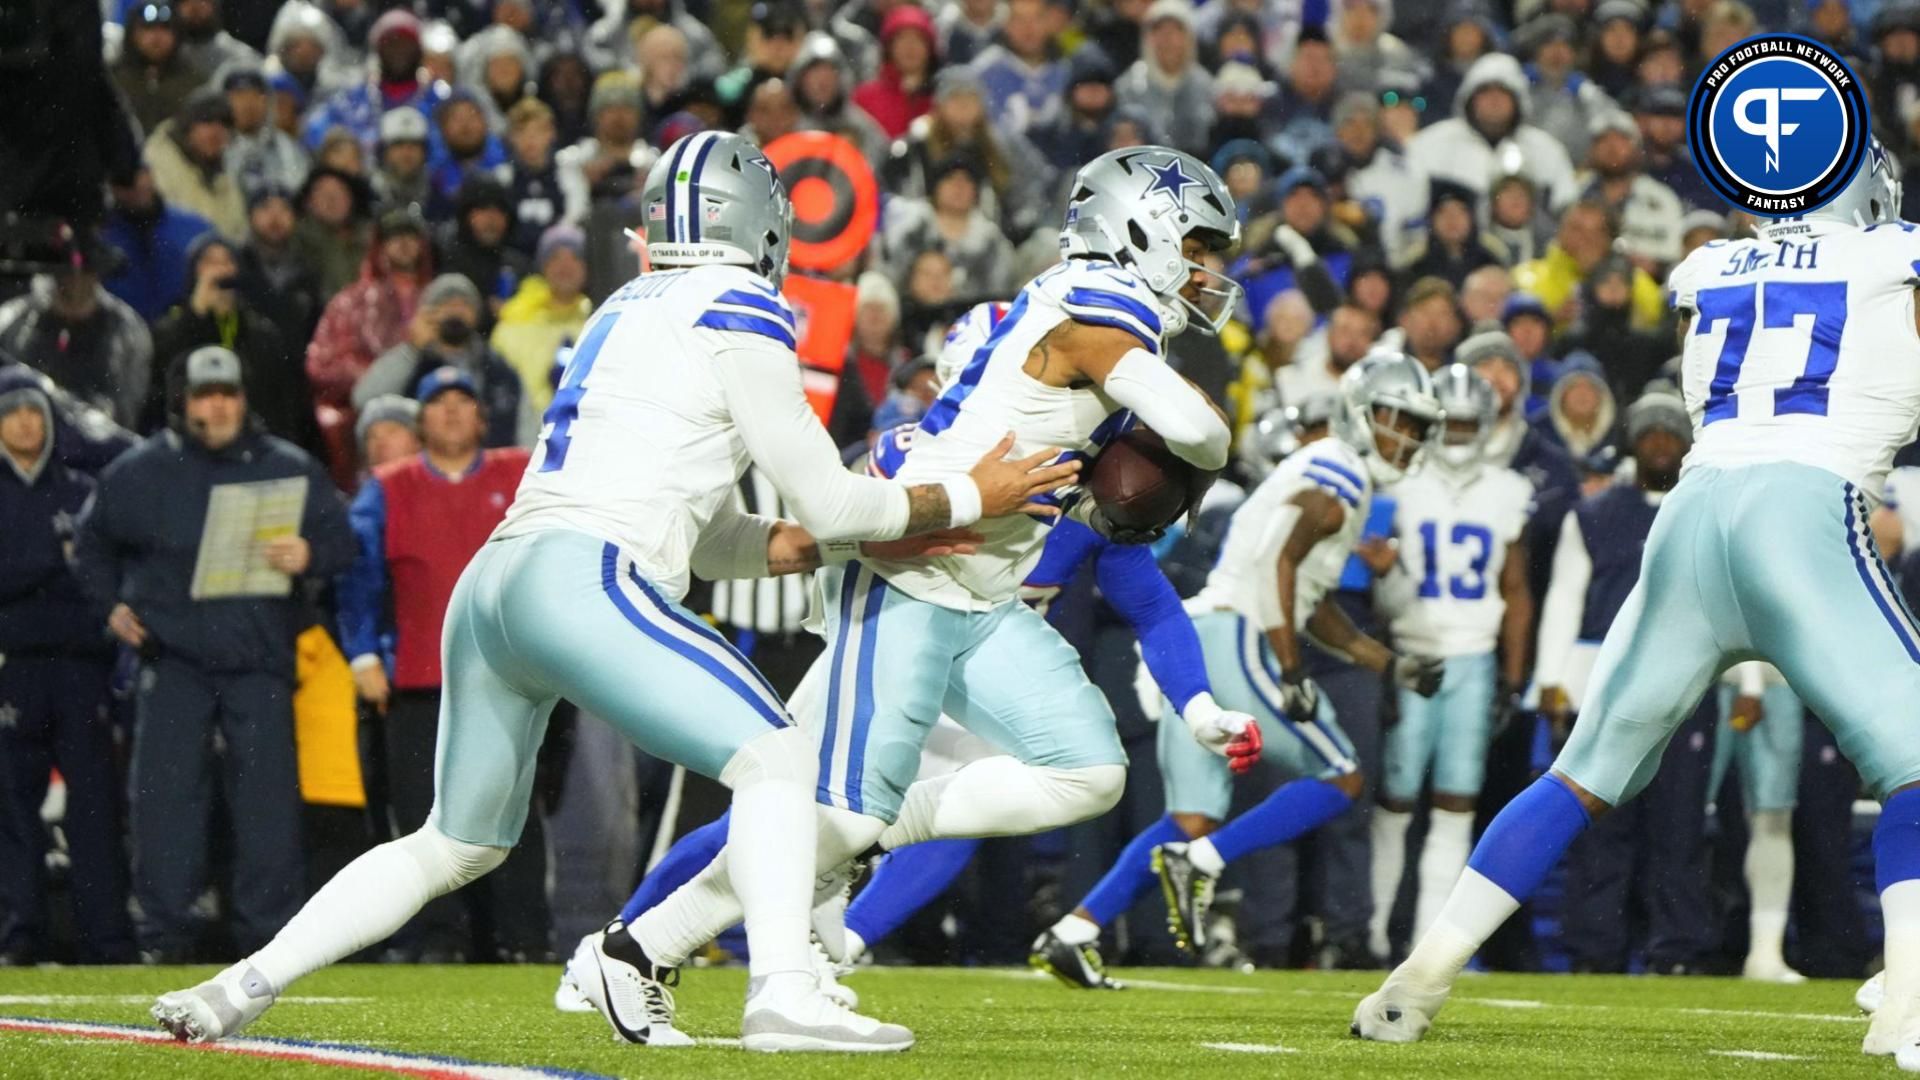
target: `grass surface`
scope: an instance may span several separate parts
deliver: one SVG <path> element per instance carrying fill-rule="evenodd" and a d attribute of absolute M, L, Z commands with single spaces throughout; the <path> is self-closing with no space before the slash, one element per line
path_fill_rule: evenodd
<path fill-rule="evenodd" d="M 625 1077 L 890 1077 L 930 1075 L 1031 1080 L 1053 1077 L 1163 1076 L 1462 1077 L 1780 1077 L 1897 1075 L 1890 1059 L 1865 1060 L 1857 1050 L 1866 1025 L 1851 1006 L 1852 984 L 1817 982 L 1798 987 L 1757 986 L 1732 980 L 1487 975 L 1467 979 L 1427 1042 L 1406 1048 L 1362 1043 L 1346 1035 L 1352 1007 L 1379 979 L 1366 973 L 1227 972 L 1140 969 L 1115 973 L 1135 984 L 1122 993 L 1074 992 L 1026 971 L 966 969 L 879 969 L 852 977 L 866 1011 L 914 1027 L 920 1044 L 903 1057 L 762 1057 L 719 1045 L 663 1052 L 617 1043 L 599 1015 L 562 1015 L 550 1007 L 556 969 L 533 967 L 414 968 L 366 966 L 330 969 L 305 981 L 245 1034 L 314 1040 Z M 0 1078 L 200 1078 L 370 1075 L 337 1067 L 257 1060 L 155 1045 L 0 1030 Z M 145 1025 L 149 997 L 210 975 L 211 968 L 0 969 L 0 1015 Z M 682 1027 L 700 1038 L 736 1036 L 743 971 L 687 971 L 679 996 Z"/>

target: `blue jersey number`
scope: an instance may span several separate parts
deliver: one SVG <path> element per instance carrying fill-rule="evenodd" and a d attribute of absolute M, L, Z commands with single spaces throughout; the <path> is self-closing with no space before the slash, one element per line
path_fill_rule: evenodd
<path fill-rule="evenodd" d="M 1736 386 L 1755 328 L 1756 298 L 1762 313 L 1761 329 L 1791 328 L 1799 315 L 1813 315 L 1809 352 L 1803 370 L 1790 386 L 1773 390 L 1773 414 L 1828 415 L 1829 384 L 1837 365 L 1839 345 L 1848 315 L 1846 283 L 1774 281 L 1700 289 L 1696 299 L 1698 321 L 1694 334 L 1708 334 L 1716 321 L 1726 321 L 1725 335 L 1705 406 L 1704 424 L 1735 417 L 1738 412 Z"/>
<path fill-rule="evenodd" d="M 590 374 L 605 341 L 618 318 L 617 314 L 609 314 L 595 322 L 578 345 L 566 365 L 561 382 L 543 418 L 548 429 L 542 441 L 544 455 L 539 471 L 543 473 L 559 471 L 565 464 L 570 445 L 570 428 L 578 413 L 581 400 L 585 392 L 584 383 Z"/>
<path fill-rule="evenodd" d="M 1493 552 L 1494 538 L 1491 530 L 1482 526 L 1465 523 L 1455 523 L 1450 531 L 1449 540 L 1456 547 L 1471 545 L 1474 550 L 1470 557 L 1466 573 L 1452 575 L 1447 582 L 1447 591 L 1456 599 L 1477 600 L 1486 596 L 1486 572 Z M 1436 599 L 1442 596 L 1438 562 L 1439 522 L 1428 521 L 1419 525 L 1424 557 L 1424 574 L 1417 594 L 1424 599 Z"/>

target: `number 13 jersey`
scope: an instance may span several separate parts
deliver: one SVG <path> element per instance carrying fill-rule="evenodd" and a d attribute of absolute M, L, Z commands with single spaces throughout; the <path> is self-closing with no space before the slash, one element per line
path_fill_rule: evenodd
<path fill-rule="evenodd" d="M 1913 439 L 1920 416 L 1920 333 L 1916 332 L 1914 290 L 1920 271 L 1920 229 L 1903 222 L 1860 228 L 1819 221 L 1773 227 L 1770 238 L 1710 242 L 1674 268 L 1667 283 L 1672 304 L 1693 316 L 1683 341 L 1682 383 L 1697 435 L 1685 467 L 1735 467 L 1788 460 L 1836 473 L 1878 501 L 1895 452 Z"/>

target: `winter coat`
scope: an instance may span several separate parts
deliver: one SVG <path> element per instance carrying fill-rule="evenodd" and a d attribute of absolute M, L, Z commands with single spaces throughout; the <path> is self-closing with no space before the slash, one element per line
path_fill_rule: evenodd
<path fill-rule="evenodd" d="M 261 419 L 267 431 L 317 456 L 322 452 L 317 430 L 313 397 L 307 378 L 300 344 L 288 341 L 270 319 L 241 302 L 230 317 L 194 312 L 186 305 L 176 306 L 154 326 L 154 379 L 149 394 L 145 427 L 154 431 L 182 409 L 185 393 L 185 360 L 190 353 L 205 345 L 220 345 L 237 353 L 242 363 L 243 383 L 250 411 Z"/>
<path fill-rule="evenodd" d="M 382 355 L 353 386 L 352 403 L 357 410 L 377 396 L 388 394 L 412 396 L 422 378 L 439 367 L 450 364 L 461 368 L 476 382 L 481 410 L 488 424 L 484 444 L 488 448 L 531 446 L 538 434 L 541 420 L 522 390 L 521 378 L 509 364 L 477 338 L 475 345 L 455 354 L 442 354 L 433 347 L 423 350 L 405 342 Z"/>
<path fill-rule="evenodd" d="M 167 204 L 164 198 L 157 197 L 156 215 L 142 220 L 117 209 L 109 214 L 102 225 L 102 238 L 118 252 L 123 260 L 120 269 L 102 282 L 109 292 L 126 302 L 142 319 L 149 322 L 161 316 L 187 289 L 187 249 L 195 239 L 214 228 L 206 219 Z"/>
<path fill-rule="evenodd" d="M 53 312 L 54 283 L 50 275 L 35 276 L 28 292 L 0 305 L 0 351 L 40 371 L 79 400 L 110 415 L 117 424 L 132 429 L 138 422 L 149 384 L 153 346 L 146 323 L 128 305 L 97 286 L 97 308 L 85 322 L 71 325 Z"/>
<path fill-rule="evenodd" d="M 359 278 L 329 300 L 306 352 L 306 367 L 316 404 L 345 406 L 355 383 L 381 354 L 407 340 L 421 290 L 432 276 L 426 259 L 415 279 L 421 287 L 402 294 L 385 267 L 378 247 L 371 247 Z"/>
<path fill-rule="evenodd" d="M 189 159 L 176 136 L 175 120 L 167 120 L 145 143 L 144 156 L 158 191 L 168 203 L 207 220 L 228 240 L 237 243 L 245 238 L 249 227 L 245 199 L 235 175 L 226 168 L 225 162 L 210 172 Z"/>
<path fill-rule="evenodd" d="M 130 111 L 139 124 L 142 138 L 150 135 L 176 114 L 189 95 L 206 82 L 206 73 L 199 71 L 177 52 L 167 62 L 157 67 L 150 66 L 136 51 L 128 46 L 111 69 L 112 80 L 125 97 Z"/>
<path fill-rule="evenodd" d="M 1408 147 L 1409 164 L 1427 176 L 1452 180 L 1483 196 L 1501 173 L 1500 148 L 1510 142 L 1521 152 L 1523 170 L 1537 190 L 1549 194 L 1568 182 L 1574 169 L 1565 147 L 1556 138 L 1529 122 L 1531 90 L 1523 70 L 1511 56 L 1496 53 L 1481 57 L 1469 70 L 1454 101 L 1454 117 L 1428 125 L 1413 137 Z M 1517 123 L 1512 133 L 1492 144 L 1468 120 L 1465 112 L 1475 92 L 1489 85 L 1500 85 L 1511 92 L 1517 104 Z"/>
<path fill-rule="evenodd" d="M 1155 67 L 1150 59 L 1143 55 L 1116 82 L 1114 87 L 1119 103 L 1139 108 L 1149 116 L 1156 127 L 1180 149 L 1204 157 L 1209 149 L 1208 137 L 1214 117 L 1213 82 L 1207 71 L 1196 62 L 1190 62 L 1182 72 L 1165 72 Z"/>
<path fill-rule="evenodd" d="M 309 154 L 298 140 L 268 123 L 252 134 L 234 132 L 226 153 L 225 166 L 227 174 L 235 178 L 243 194 L 268 186 L 276 186 L 295 192 L 304 183 L 310 164 Z"/>
<path fill-rule="evenodd" d="M 518 375 L 530 410 L 543 415 L 553 396 L 556 360 L 559 349 L 577 340 L 593 307 L 591 300 L 581 295 L 568 307 L 556 307 L 545 278 L 534 274 L 524 279 L 515 295 L 502 307 L 490 339 L 492 347 Z"/>
<path fill-rule="evenodd" d="M 4 557 L 0 557 L 0 656 L 110 654 L 110 644 L 105 631 L 105 614 L 85 593 L 71 563 L 76 523 L 95 486 L 92 478 L 60 462 L 56 450 L 60 432 L 49 397 L 29 373 L 0 370 L 0 415 L 26 404 L 38 409 L 45 420 L 46 437 L 38 460 L 25 468 L 9 454 L 0 453 L 0 535 L 7 537 Z"/>
<path fill-rule="evenodd" d="M 852 95 L 852 102 L 872 117 L 889 139 L 900 138 L 914 120 L 930 111 L 933 105 L 931 72 L 919 89 L 910 90 L 904 86 L 901 75 L 890 63 L 883 63 L 876 78 L 857 86 Z M 919 7 L 907 3 L 893 9 L 886 18 L 881 37 L 883 48 L 900 34 L 917 30 L 924 35 L 937 58 L 938 43 L 932 19 Z"/>

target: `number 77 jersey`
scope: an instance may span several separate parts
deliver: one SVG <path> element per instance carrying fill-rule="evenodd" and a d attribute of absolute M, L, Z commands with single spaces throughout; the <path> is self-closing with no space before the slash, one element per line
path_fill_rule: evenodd
<path fill-rule="evenodd" d="M 1878 499 L 1895 452 L 1913 439 L 1920 416 L 1920 331 L 1916 331 L 1914 291 L 1920 272 L 1920 229 L 1903 222 L 1859 228 L 1817 221 L 1770 226 L 1766 238 L 1709 242 L 1673 269 L 1667 285 L 1675 308 L 1693 315 L 1683 341 L 1682 389 L 1696 427 L 1696 441 L 1685 462 L 1688 469 L 1792 461 L 1827 469 Z"/>

